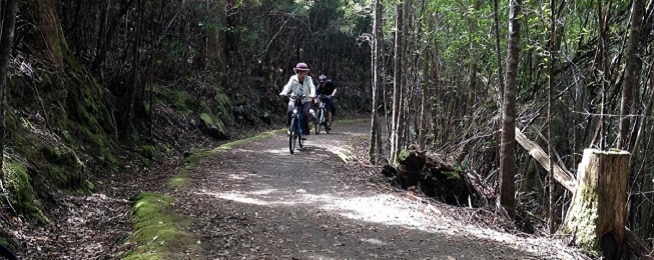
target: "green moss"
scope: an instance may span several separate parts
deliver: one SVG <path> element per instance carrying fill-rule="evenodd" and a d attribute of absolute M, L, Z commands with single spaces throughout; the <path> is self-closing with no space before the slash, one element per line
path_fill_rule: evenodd
<path fill-rule="evenodd" d="M 52 44 L 50 50 L 58 63 L 66 70 L 52 70 L 47 67 L 34 67 L 34 77 L 20 76 L 9 78 L 7 89 L 8 108 L 6 115 L 6 153 L 11 160 L 6 160 L 6 181 L 11 203 L 21 216 L 31 222 L 49 223 L 46 210 L 57 206 L 54 199 L 62 189 L 66 192 L 85 193 L 94 188 L 87 178 L 87 164 L 95 171 L 116 170 L 117 164 L 112 137 L 116 132 L 116 124 L 110 109 L 114 104 L 107 104 L 112 96 L 105 87 L 97 83 L 92 77 L 66 48 L 64 38 L 61 36 L 48 39 Z M 29 162 L 28 169 L 23 165 Z M 35 85 L 34 78 L 38 79 Z"/>
<path fill-rule="evenodd" d="M 178 189 L 187 186 L 190 182 L 190 180 L 186 174 L 180 174 L 175 176 L 169 181 L 168 186 L 169 187 L 173 189 Z"/>
<path fill-rule="evenodd" d="M 286 129 L 280 129 L 261 133 L 257 135 L 243 139 L 237 140 L 227 143 L 223 144 L 218 147 L 211 149 L 193 149 L 186 152 L 186 157 L 183 161 L 184 164 L 194 164 L 201 160 L 206 158 L 222 151 L 231 149 L 242 145 L 254 140 L 262 139 L 282 133 L 286 132 Z"/>
<path fill-rule="evenodd" d="M 84 165 L 74 151 L 67 147 L 49 147 L 43 146 L 41 152 L 45 160 L 49 163 L 44 166 L 48 174 L 58 187 L 66 189 L 70 191 L 75 191 L 80 189 L 83 191 L 89 191 L 91 187 L 85 186 L 89 183 L 86 180 Z"/>
<path fill-rule="evenodd" d="M 580 200 L 580 205 L 575 206 L 567 215 L 571 217 L 565 221 L 563 229 L 565 233 L 574 234 L 576 237 L 575 243 L 581 248 L 589 252 L 598 254 L 602 251 L 598 242 L 599 239 L 595 229 L 599 218 L 597 210 L 597 201 L 593 198 L 597 198 L 597 194 L 594 192 L 584 184 L 580 182 L 580 186 L 576 189 L 580 192 L 574 196 L 581 196 Z"/>
<path fill-rule="evenodd" d="M 40 201 L 36 196 L 36 193 L 31 185 L 30 178 L 27 168 L 22 164 L 14 160 L 7 158 L 5 158 L 3 165 L 3 173 L 6 177 L 5 179 L 6 183 L 5 184 L 8 191 L 10 200 L 15 209 L 22 215 L 28 216 L 28 219 L 33 219 L 38 223 L 45 224 L 50 222 L 50 221 L 43 212 L 43 206 Z"/>
<path fill-rule="evenodd" d="M 233 123 L 232 109 L 233 105 L 231 99 L 226 95 L 222 93 L 218 93 L 214 98 L 215 103 L 211 113 L 215 114 L 223 122 L 227 124 Z"/>
<path fill-rule="evenodd" d="M 158 152 L 156 148 L 154 146 L 150 145 L 144 145 L 146 146 L 142 146 L 139 152 L 141 156 L 142 156 L 148 159 L 152 160 L 157 153 L 158 155 Z"/>
<path fill-rule="evenodd" d="M 200 118 L 204 123 L 205 125 L 209 126 L 214 125 L 214 123 L 210 115 L 206 113 L 202 113 L 200 116 Z"/>
<path fill-rule="evenodd" d="M 189 184 L 191 180 L 190 179 L 188 173 L 188 167 L 184 167 L 186 168 L 183 168 L 178 172 L 176 174 L 168 183 L 168 187 L 172 189 L 178 189 L 184 187 Z"/>
<path fill-rule="evenodd" d="M 454 186 L 450 186 L 452 190 L 459 191 L 464 188 L 463 186 L 464 182 L 462 179 L 460 174 L 456 171 L 445 171 L 441 172 L 445 175 L 446 182 L 449 184 L 447 185 L 452 185 Z"/>
<path fill-rule="evenodd" d="M 180 248 L 190 249 L 196 247 L 197 238 L 191 233 L 185 231 L 189 223 L 172 212 L 170 205 L 175 201 L 172 197 L 165 195 L 153 193 L 142 193 L 137 197 L 137 201 L 132 210 L 132 215 L 135 232 L 130 236 L 129 241 L 134 242 L 139 245 L 135 249 L 128 253 L 123 259 L 181 259 L 185 250 L 179 251 Z"/>
<path fill-rule="evenodd" d="M 192 108 L 199 107 L 199 101 L 188 93 L 184 91 L 177 90 L 166 88 L 154 88 L 153 91 L 155 95 L 155 103 L 161 106 L 166 106 L 170 104 L 175 110 L 180 112 L 187 113 L 192 112 Z"/>
<path fill-rule="evenodd" d="M 233 105 L 230 98 L 226 95 L 222 93 L 218 93 L 214 98 L 217 104 L 216 107 L 219 113 L 220 112 L 226 113 L 230 111 Z"/>
<path fill-rule="evenodd" d="M 407 158 L 411 155 L 411 151 L 405 149 L 400 151 L 397 157 L 399 162 L 400 161 L 406 160 L 406 158 Z"/>

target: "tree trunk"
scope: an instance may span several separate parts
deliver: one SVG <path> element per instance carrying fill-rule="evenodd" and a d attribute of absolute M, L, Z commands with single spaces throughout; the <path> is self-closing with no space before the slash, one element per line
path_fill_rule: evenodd
<path fill-rule="evenodd" d="M 625 228 L 627 193 L 627 185 L 629 173 L 629 164 L 631 155 L 625 151 L 610 151 L 606 152 L 595 149 L 586 149 L 578 170 L 578 188 L 573 197 L 568 214 L 564 222 L 563 231 L 574 235 L 574 242 L 586 250 L 597 252 L 601 251 L 605 259 L 617 259 L 621 256 L 625 234 Z"/>
<path fill-rule="evenodd" d="M 554 71 L 554 66 L 556 62 L 554 53 L 557 51 L 554 49 L 556 38 L 556 25 L 555 20 L 556 20 L 554 0 L 550 0 L 550 37 L 548 46 L 549 52 L 549 59 L 550 63 L 548 65 L 548 85 L 547 122 L 548 154 L 553 154 L 553 149 L 552 126 L 553 122 L 552 117 L 552 112 L 553 92 L 555 72 Z M 549 157 L 548 162 L 548 183 L 549 189 L 548 196 L 549 206 L 548 225 L 550 234 L 555 233 L 555 214 L 556 210 L 555 201 L 555 179 L 553 171 L 553 162 L 552 157 Z"/>
<path fill-rule="evenodd" d="M 429 100 L 431 95 L 429 93 L 429 84 L 430 84 L 429 80 L 425 80 L 422 85 L 422 90 L 420 112 L 420 117 L 419 122 L 420 122 L 418 130 L 418 134 L 419 150 L 425 150 L 426 148 L 427 123 L 428 118 L 427 113 Z M 427 58 L 423 64 L 423 74 L 428 75 L 430 68 L 430 62 Z M 430 55 L 424 55 L 428 57 Z"/>
<path fill-rule="evenodd" d="M 3 154 L 5 141 L 4 137 L 6 132 L 5 125 L 5 115 L 7 98 L 6 97 L 6 88 L 7 68 L 9 61 L 12 46 L 14 38 L 14 33 L 18 0 L 8 0 L 5 5 L 2 22 L 2 31 L 0 37 L 0 169 L 3 169 Z M 3 172 L 0 170 L 0 184 L 4 194 L 4 179 Z"/>
<path fill-rule="evenodd" d="M 633 0 L 630 31 L 626 56 L 625 73 L 622 92 L 622 96 L 620 110 L 619 136 L 618 143 L 618 148 L 629 151 L 631 145 L 630 141 L 631 133 L 630 135 L 631 121 L 629 115 L 631 112 L 631 106 L 633 98 L 633 90 L 638 81 L 640 66 L 640 61 L 638 47 L 640 40 L 640 33 L 643 15 L 643 0 Z"/>
<path fill-rule="evenodd" d="M 219 83 L 224 86 L 227 82 L 226 73 L 228 70 L 226 48 L 226 40 L 227 36 L 224 30 L 218 29 L 228 21 L 226 21 L 228 14 L 224 12 L 227 8 L 224 3 L 220 2 L 213 4 L 213 1 L 206 0 L 207 12 L 216 12 L 216 10 L 222 10 L 217 15 L 213 16 L 213 20 L 214 25 L 211 29 L 207 30 L 206 51 L 206 68 L 218 72 L 219 78 Z M 212 17 L 212 15 L 208 14 L 208 17 Z"/>
<path fill-rule="evenodd" d="M 501 175 L 500 182 L 500 204 L 504 207 L 511 218 L 515 218 L 515 209 L 516 205 L 515 196 L 515 175 L 516 170 L 515 153 L 515 128 L 516 106 L 517 72 L 519 60 L 520 21 L 522 4 L 520 0 L 511 0 L 511 8 L 509 26 L 509 35 L 507 60 L 506 83 L 502 113 L 502 136 L 500 148 L 500 171 Z"/>
<path fill-rule="evenodd" d="M 130 9 L 135 0 L 130 0 L 126 1 L 122 1 L 118 12 L 114 13 L 109 10 L 112 10 L 111 6 L 107 6 L 107 10 L 103 10 L 108 13 L 102 15 L 111 15 L 108 17 L 108 25 L 107 21 L 103 21 L 103 28 L 99 32 L 98 38 L 98 42 L 94 59 L 91 66 L 91 71 L 97 73 L 100 71 L 100 67 L 105 60 L 108 52 L 111 47 L 113 38 L 114 40 L 114 35 L 117 31 L 120 22 Z M 105 32 L 104 28 L 105 24 L 107 27 Z"/>
<path fill-rule="evenodd" d="M 401 93 L 403 89 L 403 62 L 404 64 L 403 56 L 404 45 L 403 14 L 403 4 L 399 2 L 396 6 L 396 27 L 394 53 L 394 78 L 392 104 L 392 117 L 390 139 L 389 162 L 394 163 L 396 158 L 396 154 L 399 150 L 400 142 L 399 138 L 401 130 L 400 124 L 400 120 L 402 108 L 401 105 L 402 97 Z"/>
<path fill-rule="evenodd" d="M 41 36 L 34 45 L 40 50 L 46 52 L 51 58 L 52 62 L 58 66 L 62 71 L 64 68 L 64 60 L 65 54 L 68 50 L 67 44 L 65 39 L 64 34 L 57 12 L 57 8 L 52 0 L 41 0 L 30 2 L 29 11 L 24 15 L 33 17 L 26 19 L 29 20 L 33 20 Z"/>
<path fill-rule="evenodd" d="M 494 12 L 493 16 L 494 18 L 495 40 L 496 50 L 498 77 L 499 86 L 498 97 L 498 107 L 501 108 L 502 104 L 504 89 L 504 76 L 502 69 L 502 64 L 500 43 L 499 26 L 498 2 L 498 0 L 494 0 Z"/>
<path fill-rule="evenodd" d="M 381 80 L 381 69 L 382 59 L 380 46 L 383 39 L 382 28 L 382 7 L 381 0 L 375 0 L 374 5 L 373 35 L 372 44 L 371 62 L 372 82 L 372 100 L 371 123 L 371 131 L 369 153 L 369 159 L 372 164 L 377 163 L 380 155 L 379 151 L 382 145 L 381 138 L 377 108 L 378 108 L 378 91 Z"/>
<path fill-rule="evenodd" d="M 609 86 L 610 76 L 609 74 L 611 73 L 608 59 L 608 50 L 609 24 L 611 0 L 610 0 L 605 5 L 605 7 L 602 6 L 602 1 L 597 1 L 597 9 L 599 29 L 598 36 L 598 44 L 593 63 L 594 66 L 593 71 L 595 74 L 595 84 L 599 87 L 601 96 L 600 107 L 600 115 L 598 121 L 598 125 L 590 145 L 597 144 L 601 150 L 606 147 L 607 139 L 605 135 L 606 131 L 607 120 L 605 117 L 606 105 L 605 93 Z"/>

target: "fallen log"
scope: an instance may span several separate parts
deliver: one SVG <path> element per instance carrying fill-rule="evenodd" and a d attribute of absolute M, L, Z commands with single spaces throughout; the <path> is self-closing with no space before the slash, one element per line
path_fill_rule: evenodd
<path fill-rule="evenodd" d="M 522 147 L 526 149 L 531 156 L 545 169 L 549 172 L 549 157 L 547 153 L 536 143 L 530 140 L 517 128 L 515 130 L 515 139 Z M 572 174 L 566 171 L 555 162 L 553 162 L 553 171 L 555 180 L 571 192 L 574 193 L 577 188 L 577 184 L 575 179 Z"/>

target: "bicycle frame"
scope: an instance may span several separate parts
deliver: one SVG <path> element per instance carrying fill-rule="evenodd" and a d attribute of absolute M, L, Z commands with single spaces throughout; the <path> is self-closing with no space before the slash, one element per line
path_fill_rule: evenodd
<path fill-rule="evenodd" d="M 302 135 L 302 131 L 301 126 L 303 117 L 301 111 L 299 111 L 301 107 L 301 105 L 299 106 L 297 105 L 301 102 L 299 100 L 295 102 L 295 105 L 292 111 L 291 118 L 297 118 L 297 125 L 295 128 L 295 132 L 297 136 L 301 136 Z"/>
<path fill-rule="evenodd" d="M 322 126 L 328 134 L 330 130 L 328 126 L 327 117 L 326 102 L 323 100 L 327 98 L 327 97 L 323 95 L 320 95 L 319 98 L 318 109 L 316 112 L 316 117 L 314 122 L 314 126 L 316 135 L 320 135 L 320 127 Z"/>
<path fill-rule="evenodd" d="M 296 97 L 296 99 L 289 102 L 293 102 L 293 106 L 291 110 L 291 118 L 289 126 L 289 150 L 291 154 L 294 154 L 295 148 L 296 143 L 298 143 L 301 149 L 303 147 L 302 132 L 302 123 L 303 117 L 301 109 L 301 103 L 302 97 Z"/>

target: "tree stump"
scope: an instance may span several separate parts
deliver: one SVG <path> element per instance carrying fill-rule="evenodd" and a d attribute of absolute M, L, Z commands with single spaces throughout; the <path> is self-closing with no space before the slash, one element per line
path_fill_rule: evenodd
<path fill-rule="evenodd" d="M 578 169 L 578 186 L 563 225 L 563 232 L 573 234 L 573 242 L 578 246 L 591 252 L 600 253 L 607 259 L 619 259 L 622 253 L 625 232 L 625 228 L 627 195 L 626 191 L 628 182 L 630 154 L 622 150 L 602 151 L 595 149 L 586 149 Z"/>

